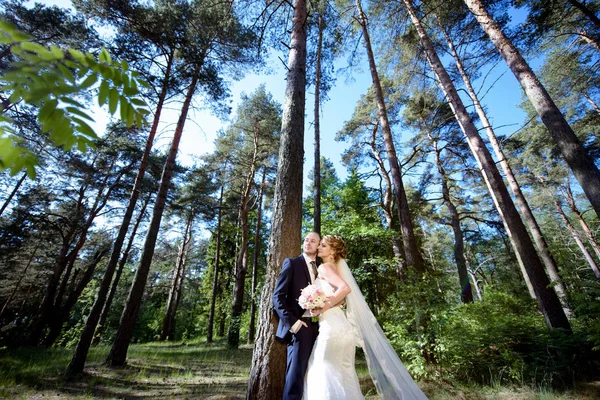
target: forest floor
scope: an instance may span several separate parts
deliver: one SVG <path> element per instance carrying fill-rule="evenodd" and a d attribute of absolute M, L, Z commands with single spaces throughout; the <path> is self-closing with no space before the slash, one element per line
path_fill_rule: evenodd
<path fill-rule="evenodd" d="M 244 395 L 251 363 L 252 347 L 244 346 L 237 350 L 229 350 L 222 341 L 211 345 L 204 343 L 159 343 L 139 344 L 130 346 L 127 366 L 119 369 L 103 367 L 101 363 L 110 348 L 103 345 L 91 349 L 84 375 L 72 381 L 63 380 L 62 375 L 72 355 L 72 350 L 66 349 L 0 349 L 0 398 L 15 399 L 202 399 L 208 400 L 245 399 Z M 582 384 L 567 392 L 555 392 L 547 390 L 534 390 L 526 386 L 499 386 L 494 387 L 466 386 L 443 380 L 432 380 L 419 383 L 430 400 L 538 400 L 585 400 L 600 399 L 600 381 Z M 377 399 L 364 362 L 358 359 L 357 366 L 364 394 L 368 400 Z"/>

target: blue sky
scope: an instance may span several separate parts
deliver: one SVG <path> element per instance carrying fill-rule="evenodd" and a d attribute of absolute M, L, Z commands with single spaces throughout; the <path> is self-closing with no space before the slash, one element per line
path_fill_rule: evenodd
<path fill-rule="evenodd" d="M 334 141 L 335 134 L 351 116 L 357 102 L 372 84 L 365 56 L 358 71 L 353 73 L 350 80 L 345 76 L 339 76 L 335 85 L 328 94 L 329 100 L 322 105 L 321 120 L 321 155 L 333 161 L 339 176 L 343 179 L 347 175 L 345 169 L 340 163 L 341 155 L 348 145 Z M 481 100 L 488 110 L 490 119 L 498 135 L 509 135 L 518 129 L 524 121 L 524 114 L 517 106 L 521 101 L 521 89 L 515 78 L 502 61 L 494 67 L 485 84 L 489 86 L 492 81 L 496 83 L 482 92 L 486 94 Z M 227 125 L 227 121 L 220 120 L 208 111 L 200 109 L 190 112 L 182 140 L 178 161 L 187 164 L 191 163 L 193 157 L 212 151 L 214 139 L 218 130 Z M 239 81 L 230 84 L 232 111 L 232 117 L 242 92 L 251 93 L 263 83 L 276 101 L 283 103 L 285 90 L 285 67 L 276 56 L 271 56 L 269 64 L 271 74 L 249 74 Z M 305 162 L 304 171 L 305 179 L 314 164 L 313 156 L 314 134 L 313 122 L 314 118 L 313 111 L 314 97 L 311 87 L 306 97 L 305 142 Z M 156 147 L 165 149 L 169 146 L 178 116 L 178 104 L 164 114 L 157 138 Z M 94 114 L 96 118 L 96 130 L 101 133 L 108 119 L 105 112 L 98 110 Z M 71 0 L 43 0 L 43 4 L 71 7 Z M 281 59 L 287 60 L 287 54 L 281 54 Z M 521 17 L 520 13 L 515 15 L 516 19 Z M 476 82 L 477 88 L 482 82 Z"/>

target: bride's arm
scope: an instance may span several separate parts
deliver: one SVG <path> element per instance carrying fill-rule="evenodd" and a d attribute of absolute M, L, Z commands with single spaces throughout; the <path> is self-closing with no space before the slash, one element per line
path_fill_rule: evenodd
<path fill-rule="evenodd" d="M 348 285 L 337 273 L 337 272 L 331 263 L 326 263 L 319 266 L 318 269 L 319 275 L 323 277 L 329 284 L 336 288 L 333 295 L 328 298 L 323 308 L 311 314 L 317 315 L 324 312 L 333 307 L 343 300 L 351 291 L 350 287 Z"/>

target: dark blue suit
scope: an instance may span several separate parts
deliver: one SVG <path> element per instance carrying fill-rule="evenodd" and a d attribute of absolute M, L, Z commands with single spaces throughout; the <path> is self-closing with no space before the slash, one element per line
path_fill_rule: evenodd
<path fill-rule="evenodd" d="M 311 284 L 311 278 L 303 255 L 292 259 L 288 258 L 284 260 L 281 272 L 276 284 L 273 296 L 274 309 L 279 318 L 279 322 L 276 337 L 287 345 L 287 358 L 286 377 L 283 396 L 283 400 L 300 400 L 303 394 L 304 378 L 312 349 L 318 333 L 318 323 L 313 323 L 308 319 L 303 319 L 309 327 L 301 327 L 296 334 L 292 334 L 289 330 L 302 316 L 305 311 L 297 303 L 302 289 Z"/>

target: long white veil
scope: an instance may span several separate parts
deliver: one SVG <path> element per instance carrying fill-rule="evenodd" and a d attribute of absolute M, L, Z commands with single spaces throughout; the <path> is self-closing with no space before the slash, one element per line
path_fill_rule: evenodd
<path fill-rule="evenodd" d="M 411 377 L 392 347 L 367 304 L 345 260 L 341 258 L 337 263 L 339 276 L 350 286 L 351 293 L 346 296 L 347 318 L 356 329 L 355 333 L 358 337 L 359 345 L 363 348 L 371 377 L 375 384 L 378 394 L 385 400 L 422 400 L 427 398 Z"/>

